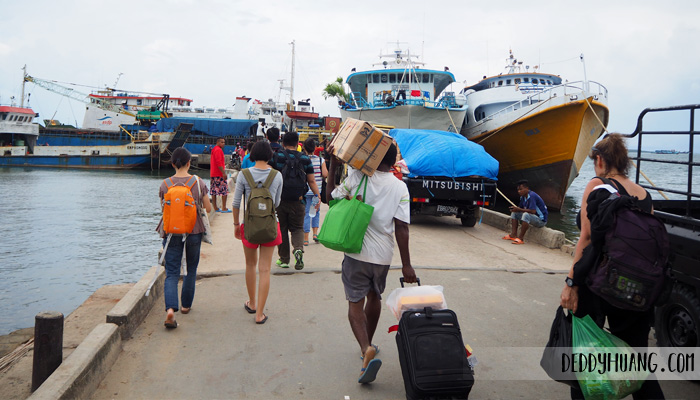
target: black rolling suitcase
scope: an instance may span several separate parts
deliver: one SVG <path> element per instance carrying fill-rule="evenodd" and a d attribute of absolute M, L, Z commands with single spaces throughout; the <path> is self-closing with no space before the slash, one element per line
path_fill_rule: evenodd
<path fill-rule="evenodd" d="M 473 370 L 469 363 L 456 315 L 452 310 L 434 310 L 426 308 L 422 311 L 405 311 L 400 319 L 396 338 L 401 368 L 405 386 L 407 399 L 467 399 L 474 382 Z"/>

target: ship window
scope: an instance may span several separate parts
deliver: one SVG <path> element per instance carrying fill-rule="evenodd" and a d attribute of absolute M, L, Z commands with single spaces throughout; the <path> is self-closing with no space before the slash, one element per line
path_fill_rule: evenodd
<path fill-rule="evenodd" d="M 424 74 L 416 74 L 415 77 L 415 82 L 421 82 L 421 81 L 423 78 Z"/>
<path fill-rule="evenodd" d="M 373 83 L 379 83 L 380 81 L 380 79 L 379 74 L 373 74 L 372 79 L 373 79 Z"/>
<path fill-rule="evenodd" d="M 521 83 L 521 79 L 520 78 L 516 78 L 515 77 L 514 82 L 516 85 Z"/>
<path fill-rule="evenodd" d="M 381 83 L 387 83 L 387 74 L 381 74 Z"/>
<path fill-rule="evenodd" d="M 523 79 L 524 83 L 529 83 L 529 78 L 526 77 Z"/>
<path fill-rule="evenodd" d="M 396 74 L 392 74 L 394 73 L 390 74 L 389 75 L 389 83 L 396 83 Z"/>
<path fill-rule="evenodd" d="M 7 115 L 8 114 L 3 114 L 5 113 L 1 114 L 0 115 L 0 120 L 5 120 Z"/>
<path fill-rule="evenodd" d="M 501 80 L 498 81 L 498 86 L 502 86 L 503 85 L 503 81 Z"/>
<path fill-rule="evenodd" d="M 432 74 L 423 74 L 423 83 L 428 83 L 432 82 Z"/>
<path fill-rule="evenodd" d="M 545 84 L 545 80 L 544 79 L 540 79 L 540 83 L 544 85 Z"/>
<path fill-rule="evenodd" d="M 141 99 L 137 99 L 137 105 L 142 105 L 142 100 Z"/>
<path fill-rule="evenodd" d="M 511 85 L 511 80 L 509 79 L 507 80 L 506 81 L 506 85 Z"/>
<path fill-rule="evenodd" d="M 547 80 L 547 84 L 551 86 L 552 85 L 552 81 L 551 80 Z"/>

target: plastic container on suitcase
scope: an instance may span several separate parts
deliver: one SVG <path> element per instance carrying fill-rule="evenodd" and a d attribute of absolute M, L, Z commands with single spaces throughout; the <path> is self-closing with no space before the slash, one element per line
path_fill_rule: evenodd
<path fill-rule="evenodd" d="M 399 322 L 396 339 L 400 363 L 405 386 L 407 399 L 467 399 L 474 382 L 474 374 L 469 362 L 456 315 L 452 310 L 434 310 L 427 307 L 422 311 L 411 311 L 403 313 Z"/>

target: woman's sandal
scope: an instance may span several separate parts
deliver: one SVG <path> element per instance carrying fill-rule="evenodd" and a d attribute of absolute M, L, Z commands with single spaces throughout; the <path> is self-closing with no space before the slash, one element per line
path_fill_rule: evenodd
<path fill-rule="evenodd" d="M 256 312 L 256 310 L 249 307 L 249 301 L 247 301 L 244 303 L 244 307 L 247 312 L 251 314 L 255 314 Z"/>
<path fill-rule="evenodd" d="M 512 244 L 520 245 L 524 244 L 523 240 L 522 240 L 519 238 L 515 238 L 512 240 Z"/>
<path fill-rule="evenodd" d="M 313 235 L 313 240 L 317 243 L 319 243 L 318 237 L 317 235 Z"/>
<path fill-rule="evenodd" d="M 307 240 L 305 240 L 303 244 L 305 245 L 303 246 L 308 246 L 309 245 L 309 241 Z"/>
<path fill-rule="evenodd" d="M 182 307 L 180 310 L 181 313 L 184 314 L 188 314 L 191 310 L 191 308 L 189 307 Z"/>

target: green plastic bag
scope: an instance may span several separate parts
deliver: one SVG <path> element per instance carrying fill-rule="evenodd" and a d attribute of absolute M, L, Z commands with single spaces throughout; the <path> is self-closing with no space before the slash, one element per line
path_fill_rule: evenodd
<path fill-rule="evenodd" d="M 358 186 L 356 193 L 350 200 L 346 199 L 333 200 L 329 203 L 330 207 L 326 215 L 318 236 L 318 241 L 327 248 L 348 253 L 360 253 L 362 248 L 362 243 L 372 215 L 374 207 L 363 202 L 356 198 L 364 181 L 364 190 L 362 200 L 366 198 L 367 177 L 363 176 Z"/>
<path fill-rule="evenodd" d="M 632 357 L 637 357 L 637 352 L 625 342 L 610 333 L 603 330 L 587 315 L 583 318 L 573 317 L 572 330 L 573 359 L 571 364 L 575 364 L 576 359 L 581 361 L 575 367 L 575 373 L 585 399 L 621 399 L 637 391 L 649 375 L 649 371 L 639 367 L 630 368 Z"/>

